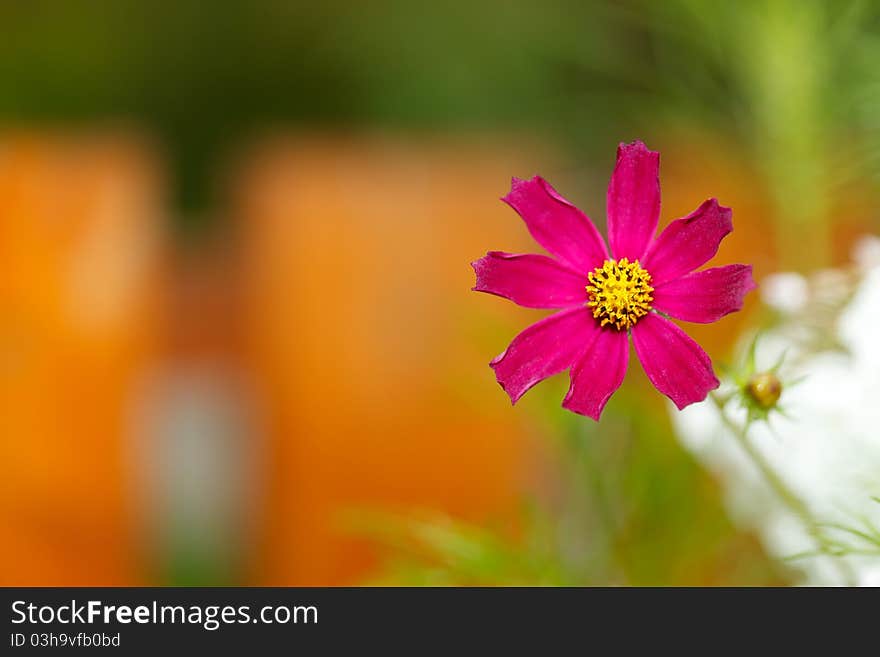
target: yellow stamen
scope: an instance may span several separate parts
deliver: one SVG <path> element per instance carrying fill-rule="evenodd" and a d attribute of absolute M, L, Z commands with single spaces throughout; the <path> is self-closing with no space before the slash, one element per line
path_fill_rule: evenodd
<path fill-rule="evenodd" d="M 589 297 L 588 306 L 592 308 L 593 315 L 602 326 L 611 325 L 618 330 L 627 330 L 650 311 L 654 288 L 650 285 L 652 276 L 642 268 L 638 260 L 631 262 L 625 257 L 616 261 L 606 260 L 602 267 L 596 268 L 589 276 L 590 283 L 586 288 Z"/>

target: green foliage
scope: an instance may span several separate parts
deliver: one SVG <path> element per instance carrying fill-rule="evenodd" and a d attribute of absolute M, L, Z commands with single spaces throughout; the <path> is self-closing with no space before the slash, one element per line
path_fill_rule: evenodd
<path fill-rule="evenodd" d="M 348 524 L 351 529 L 375 541 L 390 558 L 383 573 L 367 584 L 426 585 L 440 586 L 465 585 L 554 586 L 571 583 L 572 579 L 549 544 L 550 534 L 545 518 L 533 514 L 526 529 L 524 542 L 507 537 L 499 530 L 495 531 L 432 512 L 404 516 L 368 512 Z"/>
<path fill-rule="evenodd" d="M 494 0 L 426 4 L 391 0 L 361 3 L 340 0 L 318 3 L 279 0 L 154 3 L 120 0 L 115 2 L 3 3 L 0 9 L 0 116 L 5 121 L 132 120 L 157 135 L 174 160 L 181 204 L 188 209 L 199 209 L 208 198 L 207 178 L 227 151 L 270 126 L 416 129 L 440 132 L 526 130 L 554 137 L 584 161 L 607 153 L 614 142 L 659 132 L 670 124 L 707 126 L 749 144 L 782 199 L 799 205 L 790 214 L 794 222 L 823 214 L 823 189 L 880 162 L 880 7 L 863 1 L 706 3 L 696 0 L 498 2 Z M 829 149 L 830 142 L 846 142 L 846 149 Z"/>
<path fill-rule="evenodd" d="M 684 585 L 781 583 L 783 575 L 763 554 L 754 538 L 735 529 L 726 518 L 715 484 L 679 446 L 672 435 L 662 405 L 646 408 L 641 394 L 623 389 L 610 403 L 600 425 L 559 409 L 562 380 L 535 389 L 520 405 L 541 418 L 540 439 L 554 450 L 556 467 L 543 487 L 531 495 L 519 517 L 492 525 L 470 523 L 429 512 L 414 514 L 351 513 L 346 524 L 349 530 L 372 539 L 384 559 L 382 574 L 374 583 L 460 585 Z"/>
<path fill-rule="evenodd" d="M 831 556 L 835 557 L 858 556 L 880 557 L 880 529 L 867 517 L 862 516 L 854 518 L 852 525 L 841 523 L 821 523 L 819 526 L 823 532 L 826 541 L 822 549 L 793 555 L 788 559 L 795 560 L 820 556 Z M 880 505 L 880 498 L 871 498 Z"/>

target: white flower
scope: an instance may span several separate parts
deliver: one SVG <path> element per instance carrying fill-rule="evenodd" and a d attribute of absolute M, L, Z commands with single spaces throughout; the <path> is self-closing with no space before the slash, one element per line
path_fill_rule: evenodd
<path fill-rule="evenodd" d="M 773 415 L 768 423 L 758 422 L 750 427 L 749 437 L 788 486 L 804 500 L 818 521 L 859 529 L 866 520 L 880 529 L 880 458 L 880 339 L 876 336 L 880 321 L 880 265 L 866 272 L 852 300 L 839 315 L 835 337 L 847 350 L 812 354 L 793 344 L 784 328 L 766 333 L 758 343 L 757 360 L 759 368 L 772 366 L 786 350 L 787 361 L 799 363 L 790 376 L 805 376 L 801 383 L 784 389 L 780 403 L 787 416 Z M 799 520 L 767 486 L 732 434 L 720 421 L 717 409 L 708 401 L 671 414 L 682 443 L 722 480 L 733 520 L 758 531 L 769 553 L 782 559 L 817 549 L 816 543 Z M 857 584 L 874 585 L 880 584 L 880 554 L 839 557 L 812 557 L 788 561 L 792 567 L 802 570 L 805 584 L 845 583 L 841 567 L 851 570 Z M 787 293 L 771 298 L 800 299 L 799 275 L 779 275 L 777 289 Z M 865 548 L 856 536 L 831 528 L 828 535 Z M 727 413 L 739 422 L 745 421 L 745 411 L 728 404 Z M 809 300 L 804 300 L 804 312 L 809 313 Z"/>
<path fill-rule="evenodd" d="M 880 265 L 880 238 L 872 235 L 866 235 L 857 240 L 852 251 L 852 257 L 857 266 L 864 270 L 869 270 Z"/>
<path fill-rule="evenodd" d="M 766 277 L 759 288 L 762 300 L 765 304 L 782 313 L 792 314 L 801 310 L 806 304 L 808 297 L 808 285 L 806 280 L 802 275 L 795 273 L 780 273 Z"/>

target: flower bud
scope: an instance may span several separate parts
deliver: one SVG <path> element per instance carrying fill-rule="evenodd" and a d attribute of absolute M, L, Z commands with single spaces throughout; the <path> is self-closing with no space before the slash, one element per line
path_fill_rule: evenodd
<path fill-rule="evenodd" d="M 775 407 L 782 393 L 782 385 L 778 377 L 773 372 L 764 372 L 753 375 L 748 381 L 745 387 L 746 392 L 751 399 L 762 409 L 767 410 Z"/>

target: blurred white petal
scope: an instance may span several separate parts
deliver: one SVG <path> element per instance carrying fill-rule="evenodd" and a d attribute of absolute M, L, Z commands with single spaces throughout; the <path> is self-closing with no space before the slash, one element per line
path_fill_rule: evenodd
<path fill-rule="evenodd" d="M 797 353 L 797 347 L 779 331 L 767 332 L 758 343 L 758 368 L 770 368 L 787 349 L 789 358 L 802 356 L 797 371 L 788 375 L 805 377 L 801 383 L 784 390 L 780 403 L 791 420 L 778 415 L 771 416 L 769 425 L 759 422 L 749 431 L 753 441 L 790 487 L 802 497 L 821 521 L 855 528 L 866 519 L 880 527 L 880 503 L 871 498 L 880 495 L 880 342 L 876 337 L 880 321 L 880 266 L 866 273 L 853 298 L 839 317 L 837 337 L 848 353 L 826 352 L 815 355 Z M 728 505 L 734 520 L 759 532 L 769 553 L 782 559 L 816 547 L 800 521 L 780 503 L 764 483 L 727 429 L 723 426 L 711 401 L 671 413 L 682 443 L 719 477 L 724 486 Z M 805 584 L 841 583 L 841 576 L 830 557 L 795 560 L 792 566 L 803 569 Z M 880 556 L 847 556 L 846 561 L 852 567 L 859 583 L 880 582 Z M 776 281 L 776 291 L 787 290 L 789 300 L 797 295 L 799 275 L 785 275 Z M 727 411 L 740 423 L 744 416 L 730 404 Z"/>
<path fill-rule="evenodd" d="M 808 300 L 808 284 L 804 277 L 796 273 L 780 273 L 771 275 L 763 279 L 759 288 L 763 302 L 769 306 L 783 313 L 794 313 L 802 309 Z"/>

